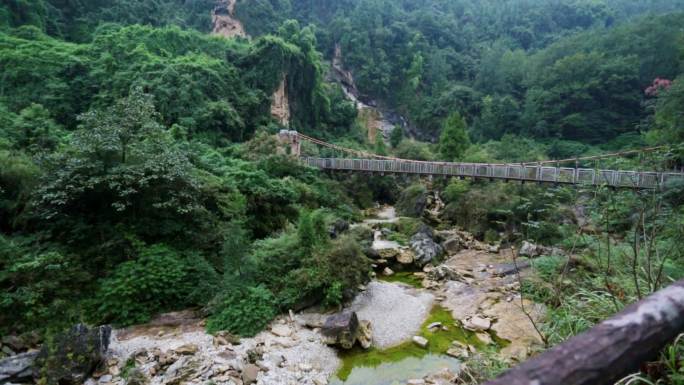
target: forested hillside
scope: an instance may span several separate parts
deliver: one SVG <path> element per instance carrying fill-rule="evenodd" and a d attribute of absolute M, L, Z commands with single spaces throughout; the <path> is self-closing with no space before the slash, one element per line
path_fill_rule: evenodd
<path fill-rule="evenodd" d="M 284 151 L 275 134 L 286 128 L 346 147 L 405 159 L 495 163 L 567 159 L 641 147 L 668 145 L 659 152 L 581 163 L 585 166 L 642 170 L 683 170 L 684 156 L 684 0 L 237 0 L 233 15 L 223 0 L 3 0 L 0 4 L 0 336 L 35 336 L 41 342 L 76 323 L 127 325 L 141 324 L 164 312 L 197 308 L 211 333 L 226 331 L 249 338 L 261 331 L 279 314 L 319 306 L 327 311 L 343 308 L 374 276 L 384 274 L 387 261 L 371 246 L 383 236 L 405 251 L 418 235 L 439 241 L 441 233 L 467 232 L 471 244 L 517 249 L 525 242 L 535 242 L 543 250 L 564 250 L 562 255 L 529 256 L 534 278 L 520 283 L 519 294 L 549 308 L 542 332 L 544 349 L 581 332 L 630 303 L 684 276 L 684 185 L 676 182 L 657 192 L 523 185 L 464 180 L 423 180 L 406 176 L 325 173 L 303 165 Z M 228 38 L 212 34 L 217 13 L 240 20 L 249 36 Z M 380 203 L 396 206 L 400 218 L 379 224 L 351 226 Z M 364 108 L 403 121 L 384 135 L 373 136 Z M 489 378 L 513 363 L 486 357 L 472 381 Z M 660 371 L 681 385 L 682 343 L 674 346 L 678 362 Z M 358 100 L 350 99 L 349 88 L 334 75 L 338 63 L 352 77 Z M 283 98 L 286 122 L 273 113 L 274 99 Z M 326 151 L 303 144 L 306 154 L 329 155 Z M 417 264 L 403 273 L 428 274 Z M 497 337 L 492 343 L 497 349 L 509 346 Z"/>

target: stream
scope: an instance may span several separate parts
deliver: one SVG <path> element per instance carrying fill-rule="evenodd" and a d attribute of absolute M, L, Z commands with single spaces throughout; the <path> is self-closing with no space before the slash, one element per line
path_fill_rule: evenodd
<path fill-rule="evenodd" d="M 455 321 L 446 309 L 435 305 L 434 296 L 424 289 L 409 286 L 404 283 L 397 283 L 408 279 L 413 273 L 406 272 L 394 277 L 383 277 L 370 283 L 367 293 L 358 297 L 350 307 L 359 314 L 360 319 L 370 319 L 374 327 L 374 335 L 380 334 L 380 338 L 374 337 L 374 347 L 368 350 L 356 348 L 348 352 L 340 352 L 342 366 L 331 380 L 329 385 L 403 385 L 413 379 L 420 379 L 431 374 L 447 369 L 454 373 L 458 373 L 461 364 L 459 360 L 444 354 L 454 339 L 468 343 L 474 339 L 467 332 L 454 326 Z M 361 223 L 374 229 L 372 248 L 376 250 L 398 249 L 402 246 L 398 242 L 386 240 L 381 229 L 384 224 L 393 224 L 399 220 L 394 207 L 384 206 L 371 218 L 366 219 Z M 411 341 L 412 335 L 421 335 L 430 341 L 427 348 L 419 347 Z M 431 323 L 440 322 L 452 328 L 447 330 L 428 329 Z M 393 324 L 397 319 L 402 324 Z M 408 315 L 416 316 L 406 320 Z"/>

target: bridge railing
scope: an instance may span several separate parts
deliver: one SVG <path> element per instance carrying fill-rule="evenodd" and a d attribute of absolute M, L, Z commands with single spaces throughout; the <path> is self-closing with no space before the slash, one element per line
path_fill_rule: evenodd
<path fill-rule="evenodd" d="M 386 173 L 400 173 L 430 175 L 437 175 L 542 182 L 565 184 L 594 185 L 605 185 L 617 187 L 651 189 L 657 188 L 674 179 L 684 180 L 684 173 L 667 173 L 613 170 L 602 170 L 583 168 L 575 168 L 509 164 L 452 163 L 448 162 L 433 162 L 385 159 L 322 158 L 310 157 L 301 157 L 302 162 L 312 167 L 334 170 L 362 171 Z"/>

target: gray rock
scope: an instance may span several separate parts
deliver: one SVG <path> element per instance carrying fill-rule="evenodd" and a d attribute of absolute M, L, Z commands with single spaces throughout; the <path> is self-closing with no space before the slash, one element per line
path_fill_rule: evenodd
<path fill-rule="evenodd" d="M 356 312 L 343 312 L 328 317 L 321 331 L 323 335 L 325 343 L 329 345 L 338 345 L 345 349 L 351 349 L 353 346 L 358 336 L 359 322 Z"/>
<path fill-rule="evenodd" d="M 517 272 L 530 267 L 530 262 L 523 260 L 519 260 L 514 263 L 506 263 L 494 265 L 492 269 L 492 273 L 496 276 L 503 277 L 517 273 Z"/>
<path fill-rule="evenodd" d="M 36 352 L 28 352 L 4 359 L 0 361 L 0 383 L 15 382 L 24 382 L 32 380 L 33 374 L 34 362 L 38 353 Z"/>
<path fill-rule="evenodd" d="M 36 358 L 34 375 L 36 379 L 43 380 L 45 385 L 61 385 L 82 384 L 102 361 L 109 345 L 111 333 L 111 326 L 104 326 L 89 328 L 82 324 L 78 324 L 65 333 L 59 335 L 51 342 L 45 344 Z"/>
<path fill-rule="evenodd" d="M 448 255 L 453 255 L 457 253 L 462 250 L 461 242 L 459 238 L 454 237 L 454 238 L 447 239 L 443 244 L 443 247 Z"/>
<path fill-rule="evenodd" d="M 252 384 L 257 382 L 258 375 L 260 371 L 259 367 L 253 364 L 249 364 L 247 365 L 246 365 L 241 374 L 243 383 L 246 384 Z"/>
<path fill-rule="evenodd" d="M 541 255 L 542 251 L 543 248 L 537 245 L 527 241 L 523 241 L 523 242 L 518 254 L 521 256 L 532 257 L 536 257 L 540 255 Z"/>
<path fill-rule="evenodd" d="M 428 226 L 422 226 L 418 232 L 411 237 L 410 241 L 410 245 L 415 254 L 415 261 L 419 266 L 423 266 L 435 260 L 443 254 L 443 248 L 433 240 L 433 231 Z"/>

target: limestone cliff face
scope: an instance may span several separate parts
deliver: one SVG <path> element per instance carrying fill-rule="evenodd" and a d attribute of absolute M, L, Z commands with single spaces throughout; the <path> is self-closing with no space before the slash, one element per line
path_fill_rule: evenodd
<path fill-rule="evenodd" d="M 271 114 L 280 124 L 284 126 L 288 126 L 289 124 L 291 114 L 290 111 L 289 101 L 287 93 L 287 77 L 283 74 L 283 79 L 272 97 Z"/>
<path fill-rule="evenodd" d="M 212 13 L 213 30 L 213 34 L 223 36 L 228 38 L 233 37 L 248 37 L 243 25 L 235 16 L 235 5 L 237 0 L 219 0 Z"/>

